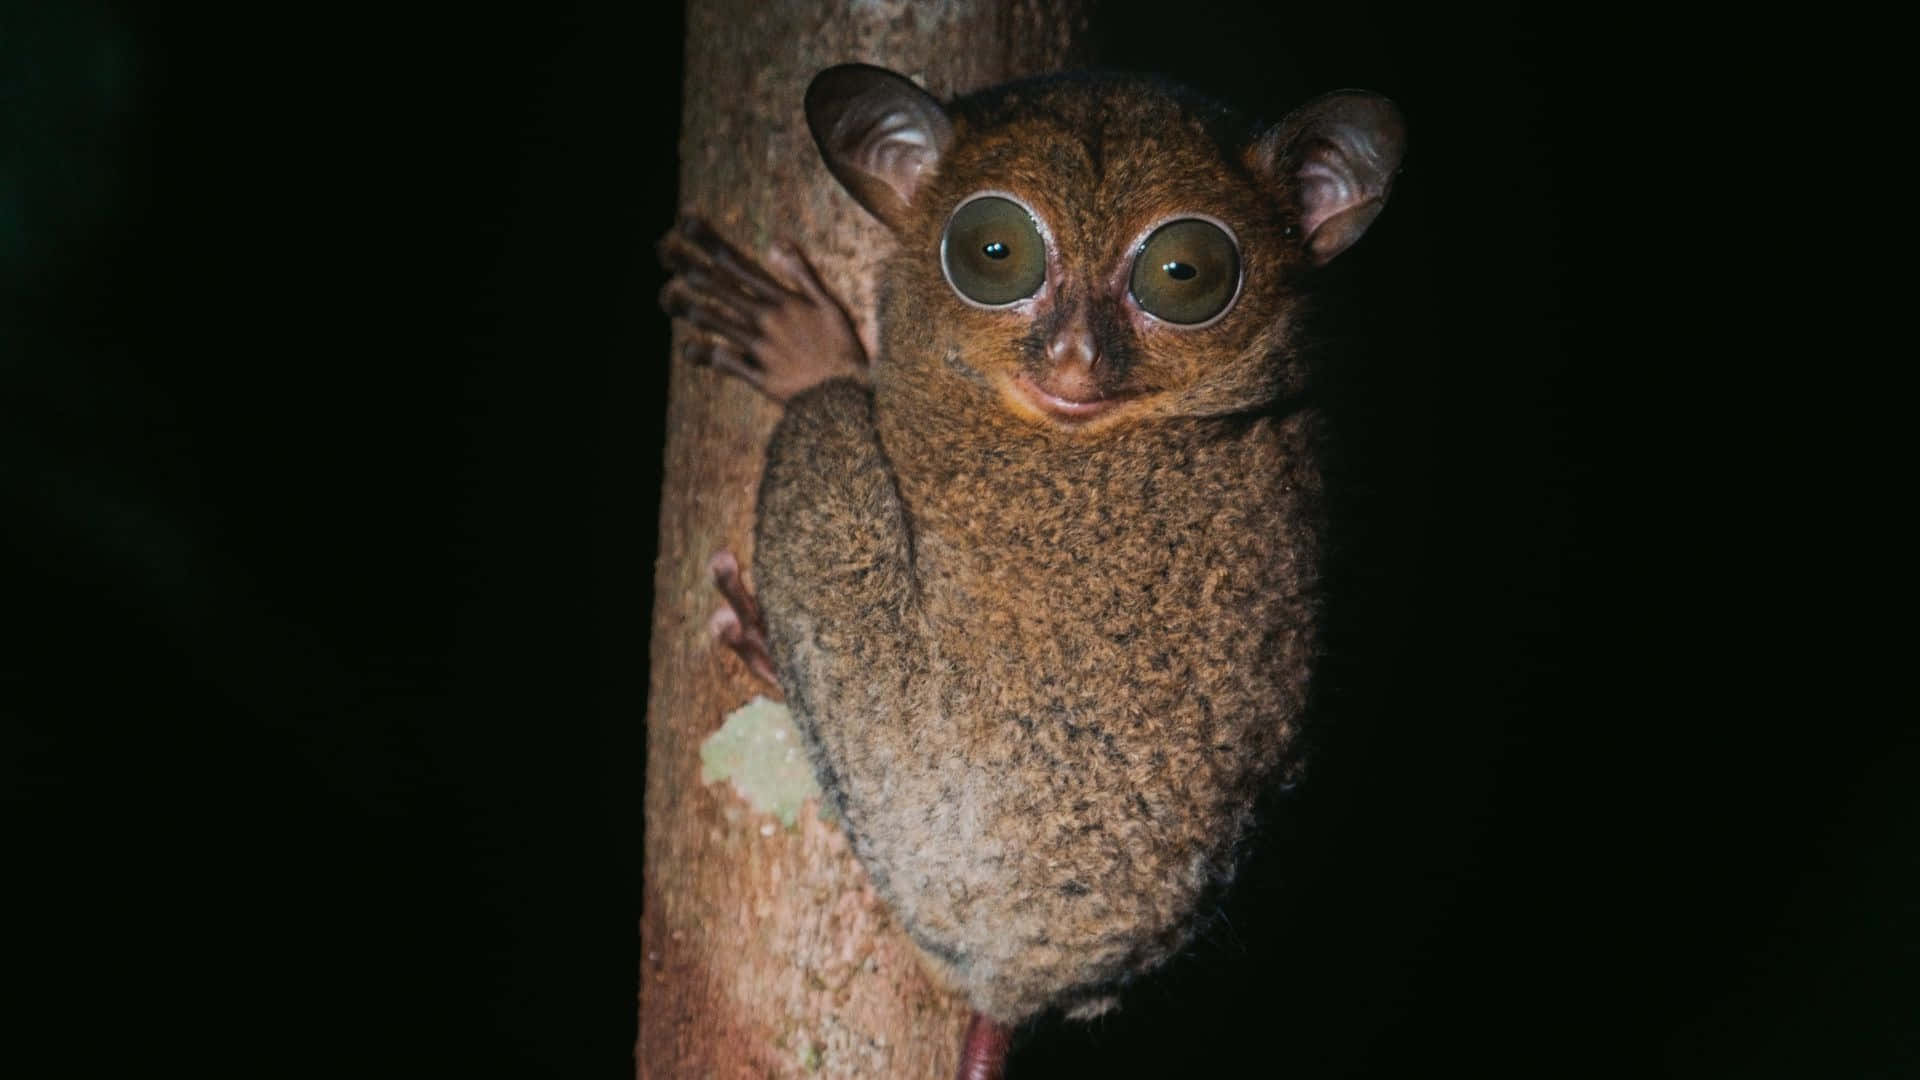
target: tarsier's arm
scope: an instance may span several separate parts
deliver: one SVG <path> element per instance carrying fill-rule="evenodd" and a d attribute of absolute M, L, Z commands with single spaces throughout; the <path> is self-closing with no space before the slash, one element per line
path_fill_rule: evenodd
<path fill-rule="evenodd" d="M 748 592 L 732 554 L 717 554 L 712 569 L 729 606 L 715 617 L 714 630 L 759 675 L 797 696 L 801 714 L 861 706 L 850 699 L 864 686 L 884 685 L 897 693 L 897 681 L 875 676 L 914 667 L 918 643 L 907 525 L 893 478 L 874 431 L 871 396 L 862 383 L 867 363 L 849 318 L 796 249 L 777 245 L 768 258 L 791 286 L 733 247 L 702 221 L 686 218 L 662 240 L 662 260 L 676 273 L 662 294 L 663 305 L 702 332 L 690 345 L 694 359 L 741 378 L 788 407 L 771 441 L 760 491 L 755 561 L 763 604 Z M 841 701 L 812 701 L 823 693 Z"/>

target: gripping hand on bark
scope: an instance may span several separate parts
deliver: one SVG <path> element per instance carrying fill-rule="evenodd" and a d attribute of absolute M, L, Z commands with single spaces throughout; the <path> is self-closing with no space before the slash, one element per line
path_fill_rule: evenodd
<path fill-rule="evenodd" d="M 775 244 L 766 258 L 779 277 L 735 248 L 700 218 L 684 217 L 659 242 L 661 263 L 674 274 L 659 296 L 662 309 L 690 324 L 699 335 L 687 348 L 693 360 L 738 376 L 775 400 L 783 403 L 806 389 L 835 377 L 865 378 L 868 360 L 845 308 L 825 289 L 806 257 L 790 244 Z"/>

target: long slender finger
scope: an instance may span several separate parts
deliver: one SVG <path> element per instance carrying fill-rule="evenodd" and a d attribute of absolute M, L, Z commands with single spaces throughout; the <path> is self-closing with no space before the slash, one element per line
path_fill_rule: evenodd
<path fill-rule="evenodd" d="M 703 220 L 696 218 L 684 219 L 682 234 L 687 242 L 699 251 L 719 273 L 730 277 L 735 287 L 757 298 L 771 301 L 792 295 L 791 291 L 761 268 L 755 260 L 743 254 Z"/>
<path fill-rule="evenodd" d="M 678 228 L 663 236 L 657 247 L 661 265 L 679 275 L 694 280 L 699 287 L 723 296 L 736 303 L 768 307 L 791 297 L 792 293 L 743 273 L 736 262 L 716 257 L 715 253 L 698 245 Z"/>
<path fill-rule="evenodd" d="M 744 290 L 724 272 L 709 267 L 691 266 L 679 272 L 679 276 L 692 288 L 744 313 L 765 312 L 790 299 L 792 294 L 770 297 L 756 291 Z"/>
<path fill-rule="evenodd" d="M 732 338 L 757 339 L 760 334 L 748 315 L 733 309 L 710 294 L 691 288 L 684 279 L 676 277 L 663 287 L 658 297 L 659 306 L 671 316 L 685 320 L 704 330 Z"/>
<path fill-rule="evenodd" d="M 740 291 L 725 275 L 717 277 L 709 266 L 691 265 L 678 271 L 661 293 L 663 307 L 671 289 L 677 295 L 683 295 L 696 301 L 726 310 L 742 323 L 757 326 L 781 303 L 790 301 L 792 294 L 786 294 L 775 300 Z"/>
<path fill-rule="evenodd" d="M 766 372 L 751 362 L 749 357 L 723 344 L 703 343 L 689 348 L 689 356 L 696 364 L 704 364 L 739 378 L 765 393 L 769 392 L 764 384 Z"/>
<path fill-rule="evenodd" d="M 838 302 L 828 291 L 810 262 L 796 246 L 784 241 L 771 246 L 768 259 L 805 293 L 817 302 L 828 303 L 838 306 Z"/>
<path fill-rule="evenodd" d="M 662 235 L 656 244 L 656 256 L 664 268 L 677 273 L 682 273 L 690 269 L 707 267 L 711 261 L 705 252 L 693 244 L 686 233 L 684 221 L 677 221 L 675 225 Z"/>
<path fill-rule="evenodd" d="M 731 310 L 708 294 L 694 289 L 684 278 L 677 277 L 670 280 L 660 293 L 659 304 L 664 311 L 701 329 L 717 334 L 745 352 L 752 352 L 762 336 L 758 327 L 741 314 Z"/>

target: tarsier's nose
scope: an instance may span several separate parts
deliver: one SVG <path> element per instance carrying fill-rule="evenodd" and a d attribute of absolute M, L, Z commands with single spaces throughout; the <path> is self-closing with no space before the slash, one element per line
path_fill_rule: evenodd
<path fill-rule="evenodd" d="M 1085 304 L 1064 313 L 1057 324 L 1045 330 L 1044 370 L 1021 372 L 1010 383 L 1019 405 L 1078 425 L 1116 406 L 1131 395 L 1122 388 L 1102 386 L 1102 379 L 1113 381 L 1112 362 Z"/>
<path fill-rule="evenodd" d="M 1062 323 L 1049 340 L 1046 350 L 1051 369 L 1057 374 L 1065 375 L 1078 371 L 1091 376 L 1100 359 L 1098 345 L 1084 308 Z"/>

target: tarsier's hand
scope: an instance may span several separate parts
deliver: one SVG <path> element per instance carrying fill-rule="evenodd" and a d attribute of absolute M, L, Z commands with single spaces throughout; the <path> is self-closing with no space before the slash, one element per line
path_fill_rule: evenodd
<path fill-rule="evenodd" d="M 825 288 L 804 256 L 789 244 L 775 244 L 767 260 L 796 289 L 780 281 L 750 257 L 743 255 L 702 220 L 684 216 L 660 241 L 658 251 L 663 265 L 675 273 L 659 296 L 663 310 L 690 323 L 701 335 L 688 349 L 693 359 L 740 377 L 774 399 L 782 402 L 826 379 L 841 376 L 864 377 L 868 362 L 846 310 Z"/>

